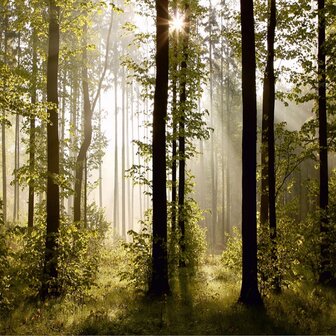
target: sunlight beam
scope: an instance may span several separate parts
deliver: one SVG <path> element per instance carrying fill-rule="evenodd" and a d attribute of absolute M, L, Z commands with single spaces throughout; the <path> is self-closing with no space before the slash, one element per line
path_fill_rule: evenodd
<path fill-rule="evenodd" d="M 183 29 L 184 25 L 184 16 L 179 13 L 177 13 L 176 16 L 173 16 L 171 21 L 170 22 L 170 27 L 172 31 L 181 31 Z"/>

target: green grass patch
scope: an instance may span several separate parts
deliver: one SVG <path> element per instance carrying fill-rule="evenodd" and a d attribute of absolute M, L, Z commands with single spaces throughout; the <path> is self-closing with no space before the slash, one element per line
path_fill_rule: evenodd
<path fill-rule="evenodd" d="M 211 261 L 193 274 L 189 274 L 188 269 L 183 269 L 175 275 L 171 282 L 173 295 L 151 302 L 142 292 L 138 292 L 125 281 L 120 281 L 118 274 L 122 265 L 122 259 L 118 263 L 110 261 L 107 256 L 99 273 L 98 283 L 85 293 L 80 301 L 76 301 L 70 296 L 61 299 L 48 301 L 44 303 L 23 301 L 21 305 L 0 320 L 0 334 L 45 334 L 52 335 L 67 334 L 90 335 L 123 334 L 259 334 L 336 334 L 336 319 L 335 290 L 306 284 L 298 284 L 286 290 L 280 295 L 273 295 L 264 299 L 265 305 L 263 309 L 247 308 L 237 303 L 240 287 L 240 278 L 222 270 L 216 260 Z"/>

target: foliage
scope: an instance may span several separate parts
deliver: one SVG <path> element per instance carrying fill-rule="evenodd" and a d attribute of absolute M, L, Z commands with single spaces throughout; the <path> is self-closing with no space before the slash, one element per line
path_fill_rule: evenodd
<path fill-rule="evenodd" d="M 197 267 L 201 266 L 204 262 L 207 249 L 206 238 L 206 229 L 201 227 L 199 224 L 203 218 L 203 211 L 199 207 L 196 201 L 191 198 L 185 200 L 184 208 L 185 230 L 185 240 L 184 238 L 185 249 L 184 253 L 181 251 L 179 251 L 178 256 L 178 260 L 183 262 L 189 269 L 195 271 Z M 178 233 L 177 237 L 180 235 Z"/>
<path fill-rule="evenodd" d="M 1 213 L 0 211 L 0 313 L 8 310 L 11 306 L 12 302 L 10 293 L 10 289 L 11 275 L 8 271 L 9 269 L 10 256 L 9 249 L 9 239 L 8 230 L 4 227 L 3 214 L 2 210 L 3 204 L 0 200 Z"/>
<path fill-rule="evenodd" d="M 15 309 L 22 301 L 31 300 L 35 300 L 38 296 L 41 286 L 41 282 L 43 274 L 44 256 L 45 236 L 45 204 L 41 203 L 36 209 L 34 228 L 30 231 L 25 228 L 18 226 L 9 227 L 5 228 L 1 226 L 0 244 L 1 254 L 1 261 L 0 273 L 2 274 L 0 284 L 0 290 L 1 310 L 8 311 Z M 58 285 L 63 296 L 71 296 L 73 300 L 81 300 L 87 291 L 94 285 L 98 270 L 99 261 L 101 257 L 103 241 L 107 228 L 102 225 L 98 228 L 89 230 L 81 228 L 70 222 L 68 218 L 64 218 L 61 225 L 61 231 L 58 240 L 59 251 L 58 252 Z"/>
<path fill-rule="evenodd" d="M 236 275 L 240 275 L 241 273 L 242 248 L 242 241 L 241 234 L 237 227 L 232 227 L 232 234 L 226 233 L 226 246 L 221 256 L 221 265 Z"/>
<path fill-rule="evenodd" d="M 126 280 L 139 291 L 146 291 L 151 277 L 151 251 L 152 247 L 151 218 L 151 210 L 147 210 L 145 214 L 145 220 L 140 221 L 141 229 L 139 233 L 133 230 L 127 231 L 132 240 L 131 242 L 124 242 L 122 245 L 126 252 L 126 260 L 125 269 L 123 269 L 120 275 L 122 280 Z"/>
<path fill-rule="evenodd" d="M 220 279 L 214 278 L 214 264 L 204 266 L 196 276 L 189 279 L 187 274 L 182 274 L 173 286 L 173 295 L 158 301 L 148 301 L 118 280 L 115 271 L 123 266 L 124 260 L 113 255 L 101 261 L 100 266 L 99 286 L 90 289 L 84 304 L 74 301 L 70 298 L 20 306 L 8 316 L 0 316 L 0 334 L 73 334 L 77 335 L 128 334 L 246 334 L 333 334 L 335 326 L 335 291 L 306 283 L 296 284 L 281 294 L 265 298 L 265 308 L 261 310 L 249 309 L 236 303 L 239 292 L 239 282 L 236 277 L 224 282 Z"/>

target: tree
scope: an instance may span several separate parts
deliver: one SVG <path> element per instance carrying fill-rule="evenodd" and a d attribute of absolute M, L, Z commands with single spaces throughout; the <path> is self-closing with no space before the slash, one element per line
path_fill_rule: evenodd
<path fill-rule="evenodd" d="M 88 150 L 92 139 L 92 115 L 98 100 L 107 70 L 108 62 L 108 56 L 110 48 L 110 39 L 112 30 L 113 18 L 113 6 L 112 8 L 106 43 L 105 59 L 103 71 L 99 80 L 97 91 L 91 104 L 89 92 L 88 64 L 87 45 L 87 23 L 84 25 L 83 30 L 84 43 L 83 56 L 82 83 L 84 102 L 84 130 L 83 139 L 76 161 L 75 187 L 74 204 L 74 221 L 77 222 L 81 220 L 81 208 L 82 186 L 84 168 Z M 85 217 L 83 221 L 87 221 Z"/>
<path fill-rule="evenodd" d="M 169 33 L 168 0 L 156 0 L 156 74 L 154 100 L 153 123 L 153 144 L 152 142 L 153 180 L 152 184 L 153 190 L 153 233 L 152 256 L 152 277 L 150 283 L 148 295 L 161 296 L 170 292 L 168 280 L 167 232 L 167 205 L 166 182 L 166 126 L 168 86 L 169 52 Z"/>
<path fill-rule="evenodd" d="M 179 145 L 178 149 L 179 161 L 179 172 L 178 195 L 178 222 L 181 236 L 180 241 L 180 245 L 182 254 L 182 258 L 180 261 L 180 266 L 185 266 L 185 261 L 182 259 L 185 252 L 185 194 L 186 173 L 185 169 L 186 163 L 186 152 L 185 145 L 186 141 L 185 136 L 185 123 L 187 103 L 187 92 L 186 88 L 187 82 L 187 70 L 189 33 L 190 29 L 189 8 L 189 4 L 186 0 L 184 7 L 185 16 L 184 23 L 184 27 L 182 51 L 183 57 L 180 68 L 181 70 L 180 93 L 179 131 Z"/>
<path fill-rule="evenodd" d="M 253 0 L 241 0 L 241 33 L 242 39 L 241 43 L 242 47 L 242 86 L 243 108 L 242 160 L 242 245 L 242 284 L 239 302 L 248 305 L 262 305 L 262 300 L 258 289 L 257 272 L 257 243 L 256 210 L 256 128 L 257 124 L 256 91 L 255 73 L 256 69 L 253 4 Z"/>
<path fill-rule="evenodd" d="M 260 219 L 262 228 L 265 229 L 269 221 L 270 237 L 272 246 L 271 254 L 275 273 L 277 273 L 277 253 L 276 238 L 277 234 L 276 211 L 275 164 L 274 120 L 275 96 L 274 52 L 274 46 L 276 22 L 276 0 L 268 0 L 268 6 L 269 14 L 267 36 L 267 55 L 266 68 L 264 74 L 263 104 L 262 115 L 262 133 L 261 156 L 261 163 L 262 167 L 261 176 L 261 184 L 262 188 L 261 193 Z M 280 289 L 280 278 L 275 274 L 274 283 L 274 287 L 278 292 Z"/>
<path fill-rule="evenodd" d="M 57 179 L 59 172 L 59 148 L 58 125 L 58 72 L 59 50 L 59 36 L 60 32 L 59 21 L 59 8 L 56 4 L 55 0 L 49 0 L 49 38 L 48 47 L 47 70 L 47 100 L 50 105 L 48 108 L 49 118 L 49 122 L 47 126 L 47 169 L 48 173 L 47 182 L 47 228 L 45 248 L 45 256 L 43 274 L 44 274 L 41 292 L 42 300 L 49 296 L 55 296 L 59 295 L 59 290 L 57 287 L 57 280 L 58 274 L 57 265 L 58 237 L 60 225 L 60 208 L 59 187 Z"/>
<path fill-rule="evenodd" d="M 31 103 L 34 104 L 37 102 L 37 85 L 36 81 L 37 71 L 37 38 L 35 29 L 33 29 L 32 36 L 32 48 L 33 52 L 32 59 L 32 72 L 33 78 L 32 76 L 31 99 Z M 29 169 L 31 174 L 33 174 L 35 167 L 35 116 L 31 114 L 30 118 L 29 145 Z M 34 208 L 35 188 L 33 179 L 31 179 L 29 183 L 28 194 L 28 227 L 30 231 L 33 227 L 34 223 Z"/>
<path fill-rule="evenodd" d="M 325 41 L 325 0 L 318 0 L 318 112 L 319 134 L 319 172 L 320 184 L 319 205 L 321 213 L 320 222 L 321 244 L 321 254 L 319 278 L 319 282 L 325 284 L 333 280 L 333 276 L 330 270 L 330 247 L 328 241 L 328 235 L 330 231 L 327 213 L 328 203 L 328 156 L 327 133 L 327 115 L 326 92 L 326 64 Z"/>

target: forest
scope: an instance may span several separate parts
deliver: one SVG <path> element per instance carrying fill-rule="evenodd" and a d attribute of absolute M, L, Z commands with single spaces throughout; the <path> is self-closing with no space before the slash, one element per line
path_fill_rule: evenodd
<path fill-rule="evenodd" d="M 172 335 L 293 334 L 336 334 L 336 0 L 89 0 L 0 0 L 0 109 L 1 132 L 0 213 L 0 335 L 56 335 L 168 334 Z"/>

